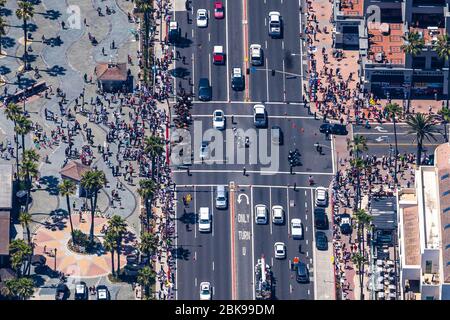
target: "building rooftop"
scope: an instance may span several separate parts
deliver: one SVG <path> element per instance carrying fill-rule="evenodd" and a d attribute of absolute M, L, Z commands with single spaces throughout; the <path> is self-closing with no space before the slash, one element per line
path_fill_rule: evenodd
<path fill-rule="evenodd" d="M 433 45 L 435 41 L 437 41 L 438 36 L 445 34 L 445 28 L 440 28 L 434 27 L 426 28 L 410 27 L 409 30 L 411 32 L 417 32 L 422 35 L 423 39 L 424 39 L 425 45 Z"/>
<path fill-rule="evenodd" d="M 419 226 L 419 220 L 418 209 L 416 205 L 411 205 L 413 206 L 406 207 L 402 209 L 403 219 L 403 239 L 404 247 L 405 265 L 420 265 L 421 263 L 420 241 Z"/>
<path fill-rule="evenodd" d="M 12 177 L 13 173 L 12 169 L 12 165 L 8 164 L 1 164 L 0 167 L 0 208 L 5 209 L 11 209 L 12 207 Z"/>
<path fill-rule="evenodd" d="M 448 142 L 437 147 L 435 151 L 435 164 L 437 171 L 439 188 L 440 202 L 441 230 L 443 257 L 443 282 L 450 283 L 450 145 Z"/>
<path fill-rule="evenodd" d="M 397 216 L 396 197 L 384 197 L 382 198 L 376 198 L 372 199 L 370 213 L 373 218 L 372 222 L 376 229 L 387 230 L 395 230 L 397 226 Z"/>
<path fill-rule="evenodd" d="M 60 170 L 60 173 L 62 177 L 66 177 L 72 179 L 76 181 L 81 181 L 82 175 L 86 172 L 90 170 L 90 167 L 81 163 L 75 161 L 71 161 L 64 167 Z"/>
<path fill-rule="evenodd" d="M 396 64 L 400 65 L 405 63 L 405 55 L 401 48 L 404 42 L 403 39 L 403 25 L 399 23 L 370 23 L 368 26 L 368 58 L 374 62 L 372 63 L 385 63 Z"/>
<path fill-rule="evenodd" d="M 420 193 L 418 204 L 423 216 L 423 226 L 424 236 L 422 240 L 425 248 L 430 249 L 438 249 L 440 246 L 439 212 L 438 210 L 439 206 L 439 200 L 436 179 L 436 171 L 434 167 L 425 166 L 421 166 L 419 175 L 416 172 L 416 179 L 418 179 L 418 186 L 421 186 L 418 191 Z"/>
<path fill-rule="evenodd" d="M 9 254 L 10 232 L 10 212 L 8 211 L 0 211 L 0 255 L 7 255 Z"/>
<path fill-rule="evenodd" d="M 127 64 L 125 63 L 116 63 L 108 62 L 106 63 L 97 63 L 95 70 L 96 75 L 98 80 L 105 81 L 126 81 L 128 77 Z"/>
<path fill-rule="evenodd" d="M 364 4 L 364 0 L 341 0 L 340 3 L 340 10 L 343 14 L 344 16 L 355 17 L 359 17 L 363 16 Z"/>

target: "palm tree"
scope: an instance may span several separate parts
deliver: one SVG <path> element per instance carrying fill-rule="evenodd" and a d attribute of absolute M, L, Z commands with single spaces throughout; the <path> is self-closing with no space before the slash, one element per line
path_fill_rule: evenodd
<path fill-rule="evenodd" d="M 139 245 L 139 250 L 142 252 L 146 253 L 148 258 L 148 265 L 151 266 L 151 257 L 155 252 L 157 248 L 158 240 L 158 239 L 155 235 L 148 232 L 145 232 L 141 237 L 141 241 Z"/>
<path fill-rule="evenodd" d="M 358 239 L 359 252 L 362 256 L 364 260 L 365 258 L 364 254 L 365 250 L 365 227 L 370 225 L 370 224 L 373 219 L 373 217 L 367 213 L 364 209 L 359 209 L 354 212 L 354 215 L 358 223 Z M 365 264 L 360 264 L 358 265 L 360 280 L 361 300 L 363 300 L 364 265 Z"/>
<path fill-rule="evenodd" d="M 12 240 L 9 246 L 11 266 L 16 272 L 19 277 L 22 275 L 22 268 L 23 264 L 32 254 L 32 250 L 31 246 L 22 239 L 16 239 Z"/>
<path fill-rule="evenodd" d="M 29 245 L 31 245 L 31 235 L 29 226 L 32 221 L 32 217 L 30 213 L 28 212 L 21 212 L 19 216 L 19 221 L 23 228 L 25 228 L 27 232 L 27 240 Z"/>
<path fill-rule="evenodd" d="M 2 37 L 6 35 L 6 27 L 7 25 L 5 20 L 0 15 L 0 55 L 2 55 L 2 47 L 1 45 L 2 41 Z"/>
<path fill-rule="evenodd" d="M 447 125 L 450 121 L 450 109 L 449 107 L 445 107 L 438 111 L 438 113 L 442 120 L 442 122 L 444 126 L 444 135 L 446 142 L 449 142 L 448 132 Z"/>
<path fill-rule="evenodd" d="M 28 118 L 23 115 L 19 115 L 16 119 L 16 124 L 14 129 L 17 134 L 21 135 L 22 145 L 22 149 L 24 152 L 25 148 L 25 135 L 26 135 L 32 131 L 32 123 Z M 22 154 L 22 160 L 24 160 L 25 156 L 23 151 Z"/>
<path fill-rule="evenodd" d="M 7 119 L 13 122 L 14 128 L 15 130 L 16 126 L 17 119 L 22 113 L 22 111 L 18 105 L 14 103 L 9 103 L 6 107 L 4 112 Z M 15 139 L 16 149 L 16 171 L 18 175 L 19 173 L 19 150 L 19 142 L 18 138 Z"/>
<path fill-rule="evenodd" d="M 121 216 L 115 215 L 108 221 L 108 230 L 112 230 L 110 231 L 117 235 L 116 236 L 115 241 L 116 239 L 116 246 L 115 248 L 117 252 L 117 273 L 119 277 L 120 275 L 120 260 L 121 248 L 123 237 L 127 230 L 126 227 L 126 222 Z"/>
<path fill-rule="evenodd" d="M 366 151 L 368 150 L 367 143 L 367 139 L 365 136 L 361 135 L 354 135 L 353 140 L 347 139 L 347 150 L 349 151 L 351 150 L 354 154 L 354 158 L 359 158 L 362 152 Z"/>
<path fill-rule="evenodd" d="M 437 53 L 440 58 L 446 61 L 448 61 L 450 57 L 450 40 L 447 34 L 446 34 L 439 36 L 435 45 L 435 49 Z M 447 88 L 446 102 L 446 106 L 448 109 L 449 105 L 449 102 L 450 88 Z M 448 69 L 448 83 L 450 80 L 450 66 Z"/>
<path fill-rule="evenodd" d="M 139 11 L 143 12 L 144 30 L 144 43 L 143 41 L 144 49 L 144 78 L 148 79 L 149 60 L 149 40 L 150 22 L 150 18 L 149 14 L 150 12 L 153 8 L 152 2 L 147 0 L 136 0 L 135 2 L 136 6 Z"/>
<path fill-rule="evenodd" d="M 83 174 L 81 181 L 81 185 L 85 190 L 90 201 L 91 211 L 91 223 L 89 239 L 92 246 L 94 240 L 94 226 L 95 212 L 97 205 L 98 193 L 103 187 L 106 183 L 106 179 L 104 171 L 90 170 Z"/>
<path fill-rule="evenodd" d="M 150 286 L 154 284 L 155 283 L 156 275 L 155 271 L 150 268 L 150 267 L 146 266 L 139 270 L 137 278 L 137 282 L 144 287 L 144 293 L 147 300 L 148 298 L 149 300 L 151 291 L 150 290 Z"/>
<path fill-rule="evenodd" d="M 394 169 L 394 179 L 395 187 L 396 187 L 398 183 L 397 172 L 397 168 L 398 148 L 397 136 L 396 123 L 396 118 L 402 115 L 402 110 L 397 103 L 388 103 L 385 108 L 385 110 L 390 118 L 392 119 L 394 127 L 395 150 Z"/>
<path fill-rule="evenodd" d="M 104 245 L 106 251 L 109 251 L 111 255 L 111 263 L 112 277 L 116 277 L 115 267 L 114 260 L 114 251 L 116 250 L 117 240 L 117 234 L 111 230 L 107 229 L 109 230 L 106 232 L 103 245 Z"/>
<path fill-rule="evenodd" d="M 405 53 L 410 54 L 413 56 L 416 56 L 420 54 L 425 45 L 424 39 L 421 36 L 418 32 L 410 32 L 405 36 L 402 37 L 405 42 L 406 43 L 402 45 L 401 48 Z"/>
<path fill-rule="evenodd" d="M 147 226 L 149 226 L 149 221 L 151 214 L 151 206 L 153 201 L 153 197 L 157 189 L 157 185 L 156 184 L 153 180 L 149 179 L 144 179 L 139 181 L 139 187 L 137 191 L 140 196 L 144 201 L 145 208 L 146 212 L 146 218 Z"/>
<path fill-rule="evenodd" d="M 350 160 L 350 164 L 355 177 L 356 177 L 356 192 L 354 206 L 354 210 L 356 210 L 359 208 L 361 201 L 361 172 L 366 168 L 366 164 L 363 159 L 359 158 L 355 158 Z"/>
<path fill-rule="evenodd" d="M 423 147 L 423 140 L 426 138 L 429 142 L 431 138 L 435 141 L 437 140 L 433 135 L 438 132 L 438 129 L 435 127 L 434 122 L 435 117 L 431 115 L 425 115 L 421 113 L 418 113 L 414 115 L 409 115 L 406 120 L 406 122 L 409 126 L 411 130 L 406 133 L 409 134 L 415 134 L 415 139 L 414 137 L 413 142 L 417 142 L 417 152 L 416 165 L 421 165 L 421 158 Z"/>
<path fill-rule="evenodd" d="M 155 169 L 155 164 L 156 160 L 164 151 L 164 142 L 162 138 L 155 136 L 149 136 L 144 139 L 144 152 L 150 156 L 152 160 L 152 176 L 151 174 L 152 179 L 154 179 Z"/>
<path fill-rule="evenodd" d="M 19 8 L 16 11 L 16 15 L 18 19 L 22 19 L 23 20 L 24 42 L 24 53 L 23 57 L 24 67 L 26 71 L 28 69 L 27 65 L 27 44 L 28 36 L 27 38 L 28 24 L 28 20 L 30 20 L 34 15 L 34 8 L 32 3 L 24 0 L 20 0 L 18 4 Z"/>
<path fill-rule="evenodd" d="M 72 242 L 73 240 L 73 225 L 71 215 L 70 196 L 74 195 L 76 191 L 76 185 L 73 181 L 68 179 L 64 179 L 61 184 L 59 184 L 58 188 L 61 195 L 62 196 L 66 198 L 66 202 L 69 219 L 71 232 Z"/>
<path fill-rule="evenodd" d="M 25 206 L 25 211 L 28 212 L 28 207 L 31 189 L 32 189 L 32 181 L 33 177 L 37 177 L 39 173 L 38 167 L 39 155 L 35 150 L 23 150 L 23 159 L 19 176 L 22 176 L 25 182 L 25 187 L 27 191 L 27 196 Z"/>
<path fill-rule="evenodd" d="M 352 255 L 351 259 L 353 264 L 357 266 L 359 272 L 358 273 L 360 285 L 360 300 L 364 300 L 364 295 L 363 291 L 364 285 L 364 265 L 365 265 L 367 261 L 364 255 L 359 252 L 357 252 Z"/>
<path fill-rule="evenodd" d="M 28 299 L 33 295 L 34 291 L 35 285 L 34 281 L 30 278 L 25 278 L 12 279 L 5 281 L 5 285 L 10 296 L 13 297 L 17 298 L 20 300 L 24 300 Z"/>

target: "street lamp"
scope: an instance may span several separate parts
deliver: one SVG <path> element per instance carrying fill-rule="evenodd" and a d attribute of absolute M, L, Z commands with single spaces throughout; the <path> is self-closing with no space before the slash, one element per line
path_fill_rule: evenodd
<path fill-rule="evenodd" d="M 55 248 L 54 251 L 54 269 L 55 273 L 56 271 L 57 266 L 56 268 L 57 259 L 56 261 L 57 257 L 57 248 Z"/>

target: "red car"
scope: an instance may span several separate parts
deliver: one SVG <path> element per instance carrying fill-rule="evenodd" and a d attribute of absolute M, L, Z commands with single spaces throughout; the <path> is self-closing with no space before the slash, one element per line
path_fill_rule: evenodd
<path fill-rule="evenodd" d="M 222 1 L 215 1 L 214 4 L 214 17 L 217 19 L 223 19 L 224 17 L 224 7 Z"/>

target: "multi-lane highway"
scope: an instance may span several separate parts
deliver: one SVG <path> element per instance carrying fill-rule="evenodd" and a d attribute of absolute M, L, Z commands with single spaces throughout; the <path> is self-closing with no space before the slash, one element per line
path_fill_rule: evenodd
<path fill-rule="evenodd" d="M 174 180 L 177 185 L 177 258 L 176 291 L 178 299 L 199 299 L 199 284 L 204 281 L 210 282 L 213 289 L 213 299 L 254 299 L 254 265 L 263 254 L 272 269 L 274 278 L 273 298 L 278 299 L 314 299 L 315 278 L 314 273 L 313 190 L 307 178 L 312 175 L 317 185 L 328 186 L 333 172 L 333 152 L 331 144 L 319 131 L 320 122 L 308 114 L 302 103 L 302 50 L 300 40 L 300 6 L 298 0 L 286 1 L 244 0 L 224 1 L 225 19 L 214 19 L 213 1 L 197 0 L 187 12 L 183 6 L 177 6 L 173 16 L 181 28 L 182 43 L 173 49 L 179 57 L 174 68 L 183 71 L 184 76 L 175 78 L 177 90 L 183 89 L 194 94 L 192 113 L 194 122 L 190 128 L 194 161 L 189 167 L 173 165 Z M 267 137 L 263 130 L 256 130 L 253 123 L 253 106 L 259 102 L 265 105 L 268 117 L 268 127 L 277 126 L 283 131 L 284 143 L 278 147 L 270 142 L 270 129 Z M 249 148 L 239 146 L 232 132 L 214 130 L 211 138 L 212 114 L 215 109 L 222 109 L 227 117 L 226 129 L 237 128 L 245 131 L 241 134 L 251 136 Z M 268 37 L 268 15 L 269 11 L 280 11 L 285 32 L 281 40 Z M 294 257 L 299 257 L 310 269 L 310 283 L 297 284 L 294 271 L 290 271 L 290 263 Z M 212 213 L 212 231 L 208 233 L 198 232 L 198 212 L 201 207 L 208 207 Z M 254 43 L 260 44 L 264 52 L 264 65 L 252 68 L 249 63 L 249 46 Z M 212 101 L 199 102 L 197 96 L 199 78 L 208 78 L 212 87 Z M 245 90 L 237 92 L 231 89 L 231 74 L 234 67 L 241 67 L 245 76 Z M 215 209 L 216 185 L 225 185 L 228 193 L 228 208 L 224 210 Z M 210 159 L 199 160 L 201 140 L 212 141 L 211 145 L 223 146 L 223 157 L 218 150 L 211 153 Z M 290 221 L 298 217 L 303 223 L 305 236 L 303 240 L 293 240 L 290 235 Z M 255 225 L 254 210 L 257 204 L 265 204 L 269 212 L 269 222 L 265 225 Z M 284 225 L 272 225 L 270 210 L 275 204 L 284 207 L 285 221 Z M 200 7 L 209 11 L 209 23 L 207 28 L 197 28 L 195 16 Z M 218 66 L 212 63 L 213 47 L 222 45 L 226 54 L 226 63 Z M 280 241 L 287 245 L 287 258 L 282 260 L 275 259 L 273 244 Z M 288 151 L 299 148 L 301 164 L 290 171 Z M 321 156 L 317 153 L 314 146 L 317 142 L 324 146 Z M 181 199 L 188 194 L 193 200 L 186 206 Z M 237 157 L 238 152 L 244 152 L 246 160 L 241 162 Z M 257 158 L 249 156 L 253 151 Z"/>

